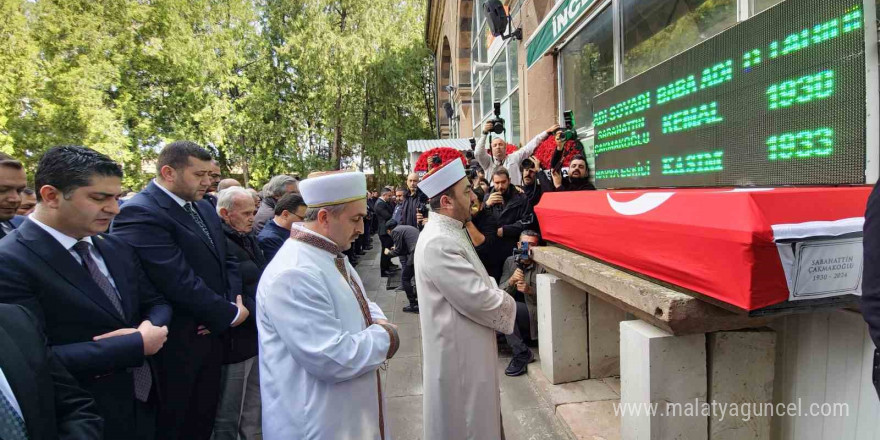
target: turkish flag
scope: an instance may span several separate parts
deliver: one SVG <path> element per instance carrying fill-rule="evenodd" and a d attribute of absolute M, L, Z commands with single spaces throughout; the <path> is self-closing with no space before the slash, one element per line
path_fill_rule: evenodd
<path fill-rule="evenodd" d="M 772 225 L 838 220 L 863 216 L 871 186 L 848 187 L 776 188 L 738 189 L 724 188 L 615 191 L 611 190 L 547 193 L 535 208 L 544 238 L 607 262 L 725 302 L 745 310 L 755 310 L 788 300 L 789 292 L 773 233 Z"/>

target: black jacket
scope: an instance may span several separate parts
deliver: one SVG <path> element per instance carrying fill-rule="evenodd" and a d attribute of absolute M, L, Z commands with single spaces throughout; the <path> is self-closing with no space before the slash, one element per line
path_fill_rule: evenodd
<path fill-rule="evenodd" d="M 555 190 L 557 191 L 570 191 L 593 190 L 597 188 L 589 181 L 590 171 L 588 167 L 586 170 L 586 177 L 577 179 L 574 179 L 569 176 L 564 176 L 562 182 L 562 187 Z M 563 151 L 556 149 L 551 160 L 551 168 L 556 168 L 561 166 Z"/>
<path fill-rule="evenodd" d="M 524 193 L 529 200 L 530 205 L 534 208 L 540 201 L 544 193 L 550 192 L 554 192 L 554 187 L 550 177 L 549 178 L 546 171 L 542 170 L 536 174 L 537 176 L 536 182 L 531 185 L 523 185 L 522 188 Z"/>
<path fill-rule="evenodd" d="M 863 242 L 864 258 L 861 310 L 864 318 L 867 323 L 871 337 L 876 347 L 880 347 L 880 185 L 876 185 L 868 200 L 865 218 Z M 875 349 L 873 369 L 873 383 L 878 394 L 880 397 L 880 350 Z"/>
<path fill-rule="evenodd" d="M 410 266 L 414 265 L 414 254 L 419 235 L 419 231 L 416 227 L 408 225 L 398 225 L 391 233 L 394 243 L 394 247 L 390 255 L 391 257 L 398 256 L 406 257 L 406 266 Z"/>
<path fill-rule="evenodd" d="M 104 233 L 91 237 L 95 251 L 101 255 L 118 293 L 124 316 L 119 313 L 85 268 L 54 238 L 29 218 L 0 244 L 0 302 L 24 305 L 32 312 L 43 326 L 50 346 L 58 359 L 96 401 L 99 413 L 105 420 L 105 439 L 130 439 L 130 429 L 136 421 L 134 410 L 134 378 L 130 368 L 140 366 L 146 361 L 150 362 L 155 384 L 158 378 L 156 364 L 144 355 L 143 338 L 137 333 L 94 341 L 93 337 L 122 328 L 137 328 L 143 320 L 150 320 L 154 326 L 171 325 L 172 310 L 147 277 L 134 250 L 119 238 Z"/>
<path fill-rule="evenodd" d="M 82 389 L 47 347 L 45 338 L 36 324 L 36 319 L 23 306 L 0 304 L 0 366 L 20 407 L 29 438 L 33 440 L 103 440 L 103 420 L 98 416 L 96 404 L 88 392 Z"/>
<path fill-rule="evenodd" d="M 267 264 L 266 260 L 256 238 L 253 234 L 241 234 L 224 223 L 223 230 L 226 236 L 228 252 L 238 260 L 242 287 L 243 302 L 246 297 L 255 302 L 256 292 L 260 278 Z M 229 330 L 226 337 L 227 349 L 224 358 L 224 364 L 238 363 L 256 356 L 258 352 L 256 313 L 255 309 L 242 324 Z"/>
<path fill-rule="evenodd" d="M 392 218 L 393 214 L 393 208 L 391 204 L 382 199 L 378 199 L 375 204 L 374 209 L 377 219 L 378 232 L 380 236 L 388 236 L 388 233 L 386 229 L 386 222 Z"/>
<path fill-rule="evenodd" d="M 474 247 L 488 274 L 498 281 L 500 278 L 504 258 L 499 258 L 503 255 L 511 255 L 506 249 L 501 239 L 497 237 L 497 229 L 501 226 L 495 217 L 485 209 L 484 209 L 472 217 L 472 221 L 474 225 L 485 237 L 485 241 L 478 246 Z"/>
<path fill-rule="evenodd" d="M 503 195 L 505 200 L 504 204 L 498 204 L 491 206 L 485 206 L 482 212 L 492 218 L 491 222 L 483 221 L 484 223 L 496 225 L 503 230 L 502 237 L 492 244 L 487 254 L 494 273 L 489 273 L 498 280 L 504 262 L 511 254 L 516 245 L 520 235 L 525 229 L 534 229 L 534 213 L 526 195 L 519 191 L 511 184 Z M 493 238 L 497 238 L 497 227 L 494 231 L 490 231 Z M 491 196 L 492 192 L 485 197 L 486 201 Z"/>
<path fill-rule="evenodd" d="M 407 189 L 404 194 L 404 199 L 401 208 L 402 212 L 400 224 L 404 225 L 413 226 L 418 228 L 417 216 L 418 208 L 420 204 L 419 196 L 420 192 L 412 193 Z"/>

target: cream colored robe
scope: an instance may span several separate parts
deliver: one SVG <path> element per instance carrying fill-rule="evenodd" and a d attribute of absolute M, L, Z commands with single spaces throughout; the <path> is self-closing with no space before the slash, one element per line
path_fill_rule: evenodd
<path fill-rule="evenodd" d="M 423 349 L 424 423 L 424 440 L 496 440 L 501 438 L 501 415 L 496 338 L 495 330 L 508 334 L 513 332 L 516 308 L 514 299 L 499 288 L 493 278 L 489 276 L 479 258 L 462 223 L 438 213 L 431 213 L 430 219 L 420 235 L 415 253 L 415 276 L 419 302 Z"/>
<path fill-rule="evenodd" d="M 360 306 L 349 284 L 334 264 L 335 253 L 294 239 L 288 239 L 264 271 L 258 287 L 256 316 L 258 328 L 263 438 L 269 440 L 380 440 L 378 387 L 376 370 L 384 363 L 391 343 L 390 335 L 379 325 L 366 326 Z M 295 224 L 293 230 L 313 235 L 313 240 L 329 249 L 335 247 L 328 239 Z M 353 281 L 366 293 L 359 277 L 346 258 L 345 269 Z M 386 319 L 384 314 L 376 304 L 367 300 L 372 319 Z M 391 439 L 385 416 L 385 440 Z"/>

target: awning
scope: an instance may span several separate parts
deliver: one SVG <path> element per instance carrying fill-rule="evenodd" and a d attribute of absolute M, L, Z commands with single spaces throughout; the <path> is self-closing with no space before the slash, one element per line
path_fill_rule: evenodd
<path fill-rule="evenodd" d="M 462 138 L 458 139 L 441 139 L 419 140 L 407 140 L 407 151 L 410 153 L 421 153 L 434 148 L 443 147 L 449 147 L 461 151 L 466 151 L 471 149 L 469 138 Z"/>
<path fill-rule="evenodd" d="M 549 49 L 553 47 L 568 30 L 577 22 L 596 0 L 563 0 L 556 4 L 554 8 L 547 15 L 539 26 L 526 43 L 526 49 L 527 55 L 526 60 L 528 69 L 535 64 Z"/>

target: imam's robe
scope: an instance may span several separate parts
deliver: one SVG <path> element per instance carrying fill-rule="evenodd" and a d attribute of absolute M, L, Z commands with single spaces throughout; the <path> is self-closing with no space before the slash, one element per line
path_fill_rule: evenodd
<path fill-rule="evenodd" d="M 375 324 L 367 326 L 354 290 L 336 264 L 338 252 L 334 243 L 296 223 L 292 229 L 291 239 L 287 239 L 263 273 L 257 292 L 257 316 L 262 406 L 263 437 L 268 440 L 314 439 L 339 440 L 380 440 L 380 420 L 377 370 L 385 361 L 393 341 L 391 334 L 382 326 Z M 346 259 L 339 262 L 361 292 L 365 291 L 358 275 Z M 387 319 L 378 306 L 364 297 L 372 319 Z M 391 438 L 385 417 L 385 440 Z"/>
<path fill-rule="evenodd" d="M 424 427 L 424 440 L 496 440 L 502 438 L 496 331 L 509 334 L 513 333 L 516 308 L 514 299 L 498 287 L 494 279 L 489 276 L 479 258 L 462 223 L 439 213 L 431 213 L 429 220 L 419 238 L 415 254 L 415 274 L 419 304 L 423 347 Z"/>

